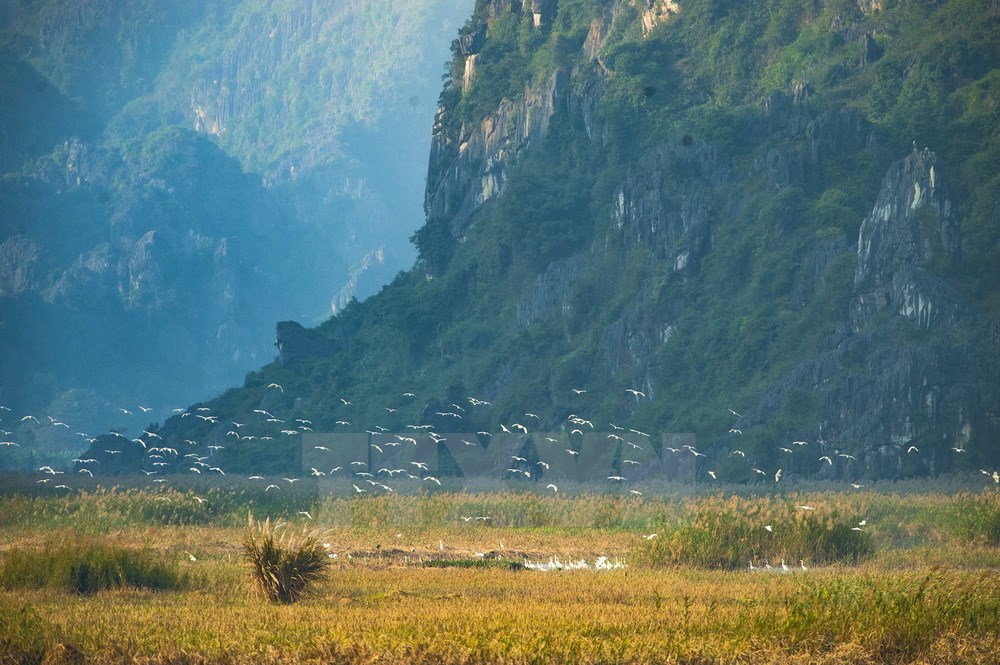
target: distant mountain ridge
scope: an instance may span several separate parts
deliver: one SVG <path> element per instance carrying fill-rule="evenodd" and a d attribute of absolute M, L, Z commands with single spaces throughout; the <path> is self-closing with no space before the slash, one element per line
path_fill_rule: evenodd
<path fill-rule="evenodd" d="M 365 297 L 414 260 L 407 238 L 420 223 L 421 170 L 447 43 L 470 9 L 454 2 L 368 0 L 347 5 L 283 0 L 172 3 L 51 0 L 39 3 L 9 3 L 0 10 L 0 90 L 7 101 L 0 113 L 0 239 L 0 401 L 21 411 L 52 412 L 86 430 L 128 424 L 119 410 L 135 401 L 154 405 L 150 417 L 164 418 L 173 406 L 217 392 L 274 357 L 273 321 L 292 317 L 317 323 L 354 297 Z"/>

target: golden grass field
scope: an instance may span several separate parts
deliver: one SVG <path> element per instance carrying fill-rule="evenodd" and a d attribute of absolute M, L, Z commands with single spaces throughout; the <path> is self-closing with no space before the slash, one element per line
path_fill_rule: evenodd
<path fill-rule="evenodd" d="M 0 577 L 0 662 L 86 662 L 281 663 L 285 662 L 436 663 L 1000 663 L 1000 493 L 991 488 L 975 493 L 810 492 L 762 497 L 717 494 L 684 497 L 550 496 L 526 493 L 442 494 L 402 497 L 321 497 L 307 490 L 277 499 L 232 487 L 201 487 L 191 491 L 101 490 L 64 496 L 12 494 L 0 498 L 0 530 L 3 552 L 43 552 L 64 543 L 90 539 L 144 551 L 175 568 L 184 582 L 178 590 L 115 589 L 84 596 L 53 588 L 27 588 Z M 248 509 L 290 529 L 319 527 L 336 557 L 325 580 L 297 605 L 271 605 L 254 589 L 241 551 Z M 506 564 L 548 560 L 554 555 L 565 561 L 603 556 L 624 561 L 624 570 L 512 570 Z M 726 565 L 732 550 L 776 570 L 748 572 L 746 564 Z M 780 557 L 787 557 L 792 570 L 780 573 Z M 862 531 L 843 530 L 864 520 Z M 804 572 L 797 560 L 807 552 Z"/>

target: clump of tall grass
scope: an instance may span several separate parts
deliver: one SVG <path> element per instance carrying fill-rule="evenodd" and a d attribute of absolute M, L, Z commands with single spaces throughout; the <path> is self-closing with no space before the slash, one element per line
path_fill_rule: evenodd
<path fill-rule="evenodd" d="M 330 565 L 330 560 L 323 545 L 319 530 L 305 530 L 298 535 L 285 532 L 277 536 L 269 518 L 262 522 L 256 522 L 251 514 L 248 518 L 248 526 L 244 542 L 245 555 L 251 566 L 253 580 L 269 600 L 276 603 L 289 604 L 298 601 L 313 583 L 323 578 Z"/>
<path fill-rule="evenodd" d="M 180 589 L 185 581 L 180 574 L 176 563 L 167 562 L 151 551 L 128 548 L 106 544 L 93 539 L 75 539 L 59 545 L 51 544 L 41 549 L 12 548 L 0 558 L 0 587 L 7 590 L 37 588 L 57 589 L 79 594 L 92 594 L 102 590 L 126 587 L 157 590 Z"/>
<path fill-rule="evenodd" d="M 871 556 L 875 549 L 870 532 L 857 526 L 857 519 L 848 519 L 835 509 L 804 511 L 784 502 L 773 500 L 753 500 L 731 497 L 727 499 L 704 499 L 690 508 L 690 514 L 678 523 L 662 525 L 657 537 L 647 542 L 639 558 L 648 565 L 691 565 L 710 568 L 737 569 L 746 567 L 753 561 L 760 565 L 765 562 L 785 559 L 792 563 L 804 560 L 813 563 L 858 562 Z"/>

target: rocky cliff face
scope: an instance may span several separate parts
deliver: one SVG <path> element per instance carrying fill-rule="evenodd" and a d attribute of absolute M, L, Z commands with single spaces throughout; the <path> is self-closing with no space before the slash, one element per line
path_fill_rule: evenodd
<path fill-rule="evenodd" d="M 516 101 L 504 100 L 494 114 L 474 126 L 462 125 L 458 133 L 452 136 L 440 121 L 435 124 L 431 147 L 431 173 L 428 177 L 425 210 L 428 217 L 450 220 L 451 231 L 454 236 L 459 237 L 472 216 L 480 207 L 503 191 L 510 170 L 516 162 L 519 153 L 532 144 L 540 142 L 546 136 L 549 120 L 555 112 L 557 103 L 563 95 L 568 78 L 565 72 L 555 71 L 543 80 L 525 86 L 523 94 Z"/>
<path fill-rule="evenodd" d="M 915 151 L 891 165 L 884 178 L 874 208 L 861 224 L 851 305 L 834 339 L 816 357 L 796 367 L 782 384 L 767 395 L 746 423 L 765 421 L 768 413 L 784 409 L 792 392 L 799 388 L 819 396 L 818 418 L 807 434 L 817 439 L 825 452 L 847 452 L 858 459 L 841 458 L 821 471 L 833 477 L 872 475 L 894 477 L 915 473 L 938 473 L 956 468 L 955 449 L 964 451 L 971 440 L 994 441 L 1000 436 L 996 407 L 1000 398 L 1000 372 L 995 358 L 998 339 L 996 321 L 978 317 L 968 320 L 964 297 L 936 272 L 960 259 L 960 228 L 947 193 L 947 177 L 931 150 Z M 924 451 L 922 455 L 906 454 L 911 446 Z"/>

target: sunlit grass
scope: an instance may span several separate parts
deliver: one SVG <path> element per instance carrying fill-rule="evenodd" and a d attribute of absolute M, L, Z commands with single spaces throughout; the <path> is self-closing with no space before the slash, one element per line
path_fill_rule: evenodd
<path fill-rule="evenodd" d="M 180 590 L 113 589 L 82 596 L 45 585 L 0 592 L 0 662 L 71 662 L 81 654 L 92 662 L 189 661 L 216 663 L 312 662 L 439 663 L 617 662 L 992 663 L 1000 646 L 1000 551 L 990 534 L 1000 507 L 999 494 L 805 492 L 760 497 L 714 494 L 703 496 L 552 495 L 508 492 L 436 493 L 407 497 L 320 497 L 306 492 L 268 501 L 271 524 L 294 533 L 322 529 L 332 569 L 297 604 L 270 604 L 255 590 L 242 547 L 248 512 L 257 496 L 240 488 L 203 488 L 191 492 L 104 490 L 61 497 L 0 498 L 0 529 L 7 552 L 42 552 L 54 542 L 96 539 L 109 548 L 146 551 L 187 580 Z M 544 572 L 523 569 L 525 561 L 593 559 L 599 555 L 622 559 L 625 570 Z M 773 571 L 746 571 L 749 560 L 776 564 Z M 165 521 L 160 504 L 176 503 Z M 781 557 L 793 565 L 788 573 L 779 572 Z M 5 510 L 16 507 L 17 521 Z"/>

